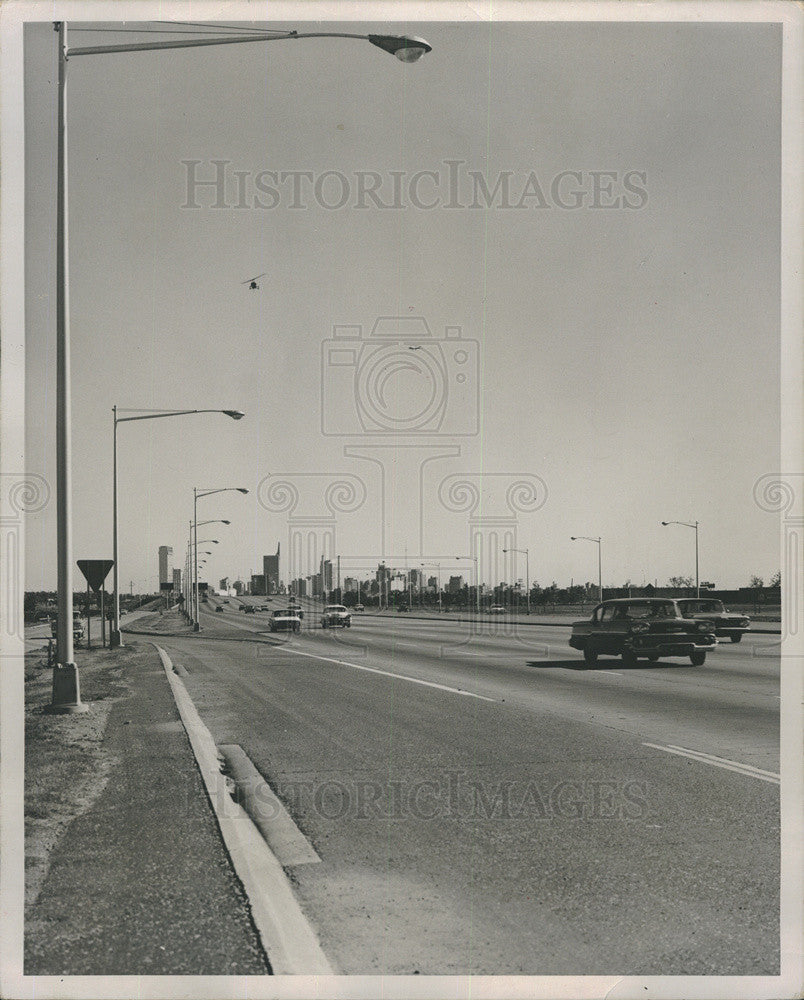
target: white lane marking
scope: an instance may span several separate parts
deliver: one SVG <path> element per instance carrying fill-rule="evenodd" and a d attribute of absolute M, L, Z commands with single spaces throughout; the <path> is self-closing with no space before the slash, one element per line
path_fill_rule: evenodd
<path fill-rule="evenodd" d="M 682 756 L 751 777 L 774 784 L 780 785 L 780 775 L 776 773 L 753 767 L 753 766 L 682 747 L 671 745 L 661 745 L 645 742 L 642 745 L 672 754 Z"/>
<path fill-rule="evenodd" d="M 315 933 L 296 900 L 290 883 L 281 866 L 247 813 L 229 797 L 224 776 L 220 770 L 216 746 L 211 734 L 201 719 L 183 683 L 174 672 L 170 658 L 164 649 L 153 641 L 158 652 L 220 828 L 223 839 L 236 873 L 246 892 L 254 921 L 275 974 L 300 975 L 332 975 L 335 970 L 325 956 Z"/>
<path fill-rule="evenodd" d="M 351 662 L 302 651 L 296 649 L 288 648 L 284 651 L 291 653 L 341 665 L 349 666 L 356 669 L 377 674 L 391 678 L 409 682 L 449 692 L 490 702 L 495 702 L 495 699 L 452 687 L 411 677 L 372 667 L 355 664 Z"/>
<path fill-rule="evenodd" d="M 624 675 L 620 672 L 609 670 L 598 670 L 594 673 L 603 673 L 618 676 L 622 676 Z"/>

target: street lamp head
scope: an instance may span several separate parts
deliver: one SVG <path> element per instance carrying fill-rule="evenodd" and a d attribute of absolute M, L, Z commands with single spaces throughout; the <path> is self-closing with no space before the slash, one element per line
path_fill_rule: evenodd
<path fill-rule="evenodd" d="M 230 525 L 232 523 L 228 520 L 223 520 L 220 522 L 226 525 Z"/>
<path fill-rule="evenodd" d="M 664 526 L 668 526 L 669 524 L 669 522 L 663 521 L 660 523 Z"/>
<path fill-rule="evenodd" d="M 237 491 L 241 493 L 242 494 L 248 494 L 249 490 L 245 488 L 237 488 Z"/>
<path fill-rule="evenodd" d="M 577 540 L 577 536 L 571 536 L 571 540 Z"/>
<path fill-rule="evenodd" d="M 239 420 L 243 418 L 244 414 L 243 412 L 236 410 L 223 410 L 222 412 L 226 415 L 234 420 Z"/>
<path fill-rule="evenodd" d="M 394 55 L 401 61 L 407 63 L 412 63 L 417 61 L 432 48 L 425 40 L 415 37 L 371 34 L 367 37 L 371 43 Z"/>

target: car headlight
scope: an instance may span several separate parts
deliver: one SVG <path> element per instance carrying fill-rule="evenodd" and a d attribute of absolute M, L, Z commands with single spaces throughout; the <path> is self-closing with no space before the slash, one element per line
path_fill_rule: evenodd
<path fill-rule="evenodd" d="M 635 633 L 645 633 L 649 631 L 650 627 L 649 623 L 642 621 L 638 621 L 631 624 L 631 631 Z"/>
<path fill-rule="evenodd" d="M 700 632 L 706 632 L 710 631 L 711 627 L 711 623 L 707 622 L 699 622 L 696 629 Z"/>

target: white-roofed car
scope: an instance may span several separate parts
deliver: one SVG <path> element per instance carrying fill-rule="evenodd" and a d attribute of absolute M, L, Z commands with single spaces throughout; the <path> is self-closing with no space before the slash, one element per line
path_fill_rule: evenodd
<path fill-rule="evenodd" d="M 321 624 L 323 628 L 334 627 L 351 627 L 351 614 L 344 605 L 326 605 L 321 616 Z"/>
<path fill-rule="evenodd" d="M 269 624 L 269 628 L 270 632 L 287 631 L 299 633 L 301 625 L 301 620 L 294 608 L 278 609 L 273 611 Z"/>
<path fill-rule="evenodd" d="M 685 617 L 710 623 L 716 637 L 729 637 L 732 643 L 739 643 L 743 635 L 750 627 L 750 618 L 746 615 L 729 612 L 721 600 L 710 598 L 680 598 L 675 601 Z"/>

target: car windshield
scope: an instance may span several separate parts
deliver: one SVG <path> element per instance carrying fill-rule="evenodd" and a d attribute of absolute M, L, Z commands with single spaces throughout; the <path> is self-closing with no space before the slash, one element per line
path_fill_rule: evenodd
<path fill-rule="evenodd" d="M 325 609 L 326 612 L 345 612 L 346 610 L 345 606 L 333 605 L 331 606 L 327 606 Z"/>
<path fill-rule="evenodd" d="M 721 613 L 725 611 L 723 603 L 718 600 L 684 600 L 678 603 L 684 613 Z"/>

